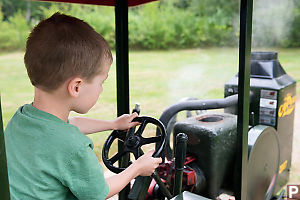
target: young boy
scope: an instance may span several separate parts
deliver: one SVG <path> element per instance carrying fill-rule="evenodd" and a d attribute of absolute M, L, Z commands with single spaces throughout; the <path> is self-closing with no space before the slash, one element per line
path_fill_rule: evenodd
<path fill-rule="evenodd" d="M 81 199 L 88 200 L 109 198 L 118 192 L 136 176 L 149 176 L 161 161 L 161 158 L 153 158 L 151 151 L 142 156 L 121 173 L 105 180 L 102 169 L 93 150 L 93 143 L 85 134 L 93 133 L 106 130 L 125 130 L 137 125 L 137 122 L 131 122 L 138 114 L 123 115 L 112 121 L 106 121 L 77 117 L 68 119 L 70 111 L 74 111 L 78 113 L 86 113 L 93 107 L 102 91 L 102 84 L 107 77 L 112 61 L 112 56 L 107 42 L 86 23 L 73 17 L 57 13 L 49 18 L 40 22 L 32 31 L 27 41 L 24 59 L 29 78 L 34 87 L 34 100 L 32 104 L 27 104 L 19 108 L 10 121 L 5 130 L 5 137 L 11 198 L 16 199 Z"/>

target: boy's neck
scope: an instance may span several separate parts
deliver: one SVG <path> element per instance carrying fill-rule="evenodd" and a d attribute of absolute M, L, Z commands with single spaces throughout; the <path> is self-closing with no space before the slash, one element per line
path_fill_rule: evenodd
<path fill-rule="evenodd" d="M 66 122 L 67 122 L 69 116 L 70 110 L 68 103 L 62 96 L 57 94 L 58 93 L 49 93 L 39 89 L 35 87 L 35 93 L 34 97 L 33 106 L 38 109 L 51 114 L 57 117 Z"/>

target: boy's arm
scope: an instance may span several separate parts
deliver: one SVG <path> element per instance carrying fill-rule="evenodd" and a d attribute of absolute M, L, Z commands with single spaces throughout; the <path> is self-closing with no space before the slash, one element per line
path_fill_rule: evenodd
<path fill-rule="evenodd" d="M 139 124 L 139 122 L 132 122 L 133 119 L 139 115 L 136 113 L 134 113 L 130 115 L 129 114 L 125 114 L 121 116 L 114 120 L 110 121 L 100 120 L 83 117 L 73 117 L 69 118 L 69 123 L 73 125 L 77 126 L 80 131 L 85 134 L 89 134 L 103 131 L 108 130 L 125 130 L 135 126 Z"/>
<path fill-rule="evenodd" d="M 133 179 L 138 176 L 150 176 L 162 161 L 162 159 L 160 158 L 153 158 L 152 155 L 154 152 L 154 150 L 148 152 L 142 156 L 122 172 L 119 174 L 113 176 L 106 179 L 106 181 L 109 187 L 109 192 L 107 197 L 105 198 L 109 198 L 118 193 Z"/>

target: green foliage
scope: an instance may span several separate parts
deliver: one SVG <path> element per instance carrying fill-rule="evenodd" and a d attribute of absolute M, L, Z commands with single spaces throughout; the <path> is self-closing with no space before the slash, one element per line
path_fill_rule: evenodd
<path fill-rule="evenodd" d="M 205 14 L 201 15 L 188 8 L 188 2 L 175 1 L 172 5 L 172 3 L 166 4 L 154 3 L 132 10 L 129 17 L 130 25 L 129 23 L 130 37 L 130 46 L 145 49 L 156 49 L 179 48 L 187 48 L 201 46 L 210 46 L 214 45 L 219 46 L 223 45 L 232 46 L 234 37 L 233 26 L 228 21 L 224 22 L 224 15 L 221 10 L 213 17 L 209 16 Z"/>
<path fill-rule="evenodd" d="M 0 0 L 1 8 L 3 19 L 8 19 L 9 16 L 13 14 L 19 10 L 21 10 L 25 11 L 26 9 L 26 7 L 27 1 L 13 0 Z"/>
<path fill-rule="evenodd" d="M 295 0 L 284 0 L 286 1 L 278 0 L 257 0 L 254 2 L 253 17 L 252 40 L 253 47 L 270 47 L 283 46 L 287 39 L 289 39 L 289 35 L 294 28 L 291 24 L 294 18 L 293 10 L 295 6 L 293 2 Z"/>
<path fill-rule="evenodd" d="M 4 20 L 6 20 L 20 10 L 24 13 L 26 13 L 26 17 L 31 18 L 38 18 L 42 16 L 39 13 L 39 9 L 40 7 L 49 8 L 52 4 L 53 3 L 45 2 L 34 2 L 31 0 L 0 0 L 0 4 L 2 5 L 1 9 L 3 14 Z"/>
<path fill-rule="evenodd" d="M 210 46 L 237 46 L 239 33 L 239 0 L 162 0 L 129 9 L 129 42 L 130 48 L 137 49 L 155 49 L 188 48 Z M 20 0 L 0 0 L 0 4 L 2 4 L 2 11 L 0 21 L 0 49 L 20 49 L 24 48 L 26 36 L 29 30 L 41 20 L 50 16 L 55 12 L 59 12 L 71 15 L 82 19 L 88 23 L 107 40 L 113 49 L 115 45 L 115 19 L 113 7 L 71 4 L 36 2 Z M 283 6 L 272 3 L 273 7 L 266 8 L 263 2 L 272 0 L 256 0 L 254 9 L 253 30 L 253 44 L 257 46 L 273 46 L 296 47 L 300 46 L 300 36 L 299 32 L 300 24 L 300 4 L 298 0 L 288 0 L 294 3 L 287 3 L 283 4 L 293 6 L 293 19 L 290 15 L 285 18 L 290 20 L 289 29 L 283 29 L 287 25 L 279 20 L 283 18 L 279 13 L 284 10 Z"/>
<path fill-rule="evenodd" d="M 69 4 L 61 4 L 53 3 L 49 8 L 45 7 L 40 7 L 39 10 L 39 14 L 40 14 L 42 19 L 48 18 L 55 13 L 59 11 L 60 12 L 64 13 L 68 12 L 69 8 L 70 10 L 71 5 Z"/>
<path fill-rule="evenodd" d="M 107 40 L 111 47 L 114 47 L 115 43 L 115 22 L 114 9 L 111 7 L 99 7 L 92 6 L 84 7 L 80 5 L 73 5 L 69 12 L 70 16 L 71 15 L 79 18 L 85 21 L 89 24 L 99 33 Z"/>
<path fill-rule="evenodd" d="M 300 11 L 300 3 L 298 0 L 294 0 L 294 8 L 293 10 L 294 18 L 291 24 L 291 29 L 286 40 L 284 41 L 283 46 L 288 47 L 300 47 Z"/>
<path fill-rule="evenodd" d="M 174 40 L 175 32 L 172 28 L 168 27 L 168 23 L 170 26 L 170 18 L 167 13 L 159 9 L 158 3 L 153 3 L 135 10 L 131 10 L 129 17 L 129 40 L 130 46 L 139 48 L 152 49 L 156 49 L 167 48 L 170 43 Z"/>
<path fill-rule="evenodd" d="M 3 15 L 0 11 L 0 31 L 1 29 L 0 36 L 0 49 L 10 50 L 17 49 L 23 49 L 25 45 L 28 34 L 30 29 L 27 23 L 23 13 L 19 11 L 14 14 L 14 15 L 9 17 L 7 21 L 3 21 Z"/>
<path fill-rule="evenodd" d="M 231 41 L 234 36 L 233 29 L 228 20 L 224 21 L 224 12 L 220 9 L 214 17 L 209 16 L 211 12 L 199 14 L 195 9 L 195 1 L 176 0 L 174 1 L 167 1 L 155 2 L 141 6 L 129 9 L 129 43 L 131 48 L 140 49 L 158 49 L 181 48 L 188 48 L 201 46 L 224 45 L 232 46 Z M 87 22 L 108 41 L 112 48 L 115 44 L 115 32 L 114 9 L 111 7 L 87 6 L 72 4 L 64 4 L 52 3 L 51 6 L 41 6 L 35 10 L 29 23 L 32 28 L 41 18 L 47 18 L 57 11 L 77 17 Z M 13 48 L 24 47 L 13 42 L 13 40 L 7 40 L 6 46 Z M 11 20 L 2 22 L 7 30 L 16 25 L 10 25 Z M 24 26 L 23 22 L 27 13 L 23 12 L 22 28 Z M 14 34 L 1 33 L 7 36 L 14 35 Z M 208 0 L 205 0 L 206 4 L 210 4 Z M 36 7 L 33 1 L 31 6 Z M 23 3 L 22 10 L 25 10 Z M 10 32 L 17 32 L 11 29 Z M 202 5 L 196 5 L 201 8 Z M 29 31 L 25 30 L 26 34 Z M 18 41 L 22 41 L 20 38 Z"/>
<path fill-rule="evenodd" d="M 48 8 L 45 8 L 41 7 L 40 9 L 40 13 L 42 17 L 43 18 L 47 18 L 54 14 L 55 12 L 59 12 L 74 16 L 85 21 L 86 22 L 90 25 L 99 33 L 105 38 L 112 47 L 114 46 L 115 38 L 115 34 L 114 9 L 111 7 L 89 6 L 85 6 L 76 4 L 52 4 L 52 6 Z"/>

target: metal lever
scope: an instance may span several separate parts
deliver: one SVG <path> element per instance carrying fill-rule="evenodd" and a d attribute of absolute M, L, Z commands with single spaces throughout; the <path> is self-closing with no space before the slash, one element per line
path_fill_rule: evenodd
<path fill-rule="evenodd" d="M 135 113 L 140 114 L 140 103 L 136 102 L 135 105 L 134 109 L 133 109 L 132 113 L 137 112 Z"/>
<path fill-rule="evenodd" d="M 158 176 L 156 171 L 151 175 L 152 179 L 153 177 L 154 179 L 158 185 L 161 192 L 165 195 L 167 199 L 171 199 L 172 197 L 172 196 L 170 192 L 167 188 L 165 184 L 161 181 L 160 177 Z"/>
<path fill-rule="evenodd" d="M 184 165 L 185 160 L 186 156 L 187 141 L 188 139 L 187 135 L 183 133 L 179 133 L 176 137 L 175 159 L 175 176 L 173 192 L 174 196 L 175 196 L 181 193 L 182 187 L 182 181 Z"/>

